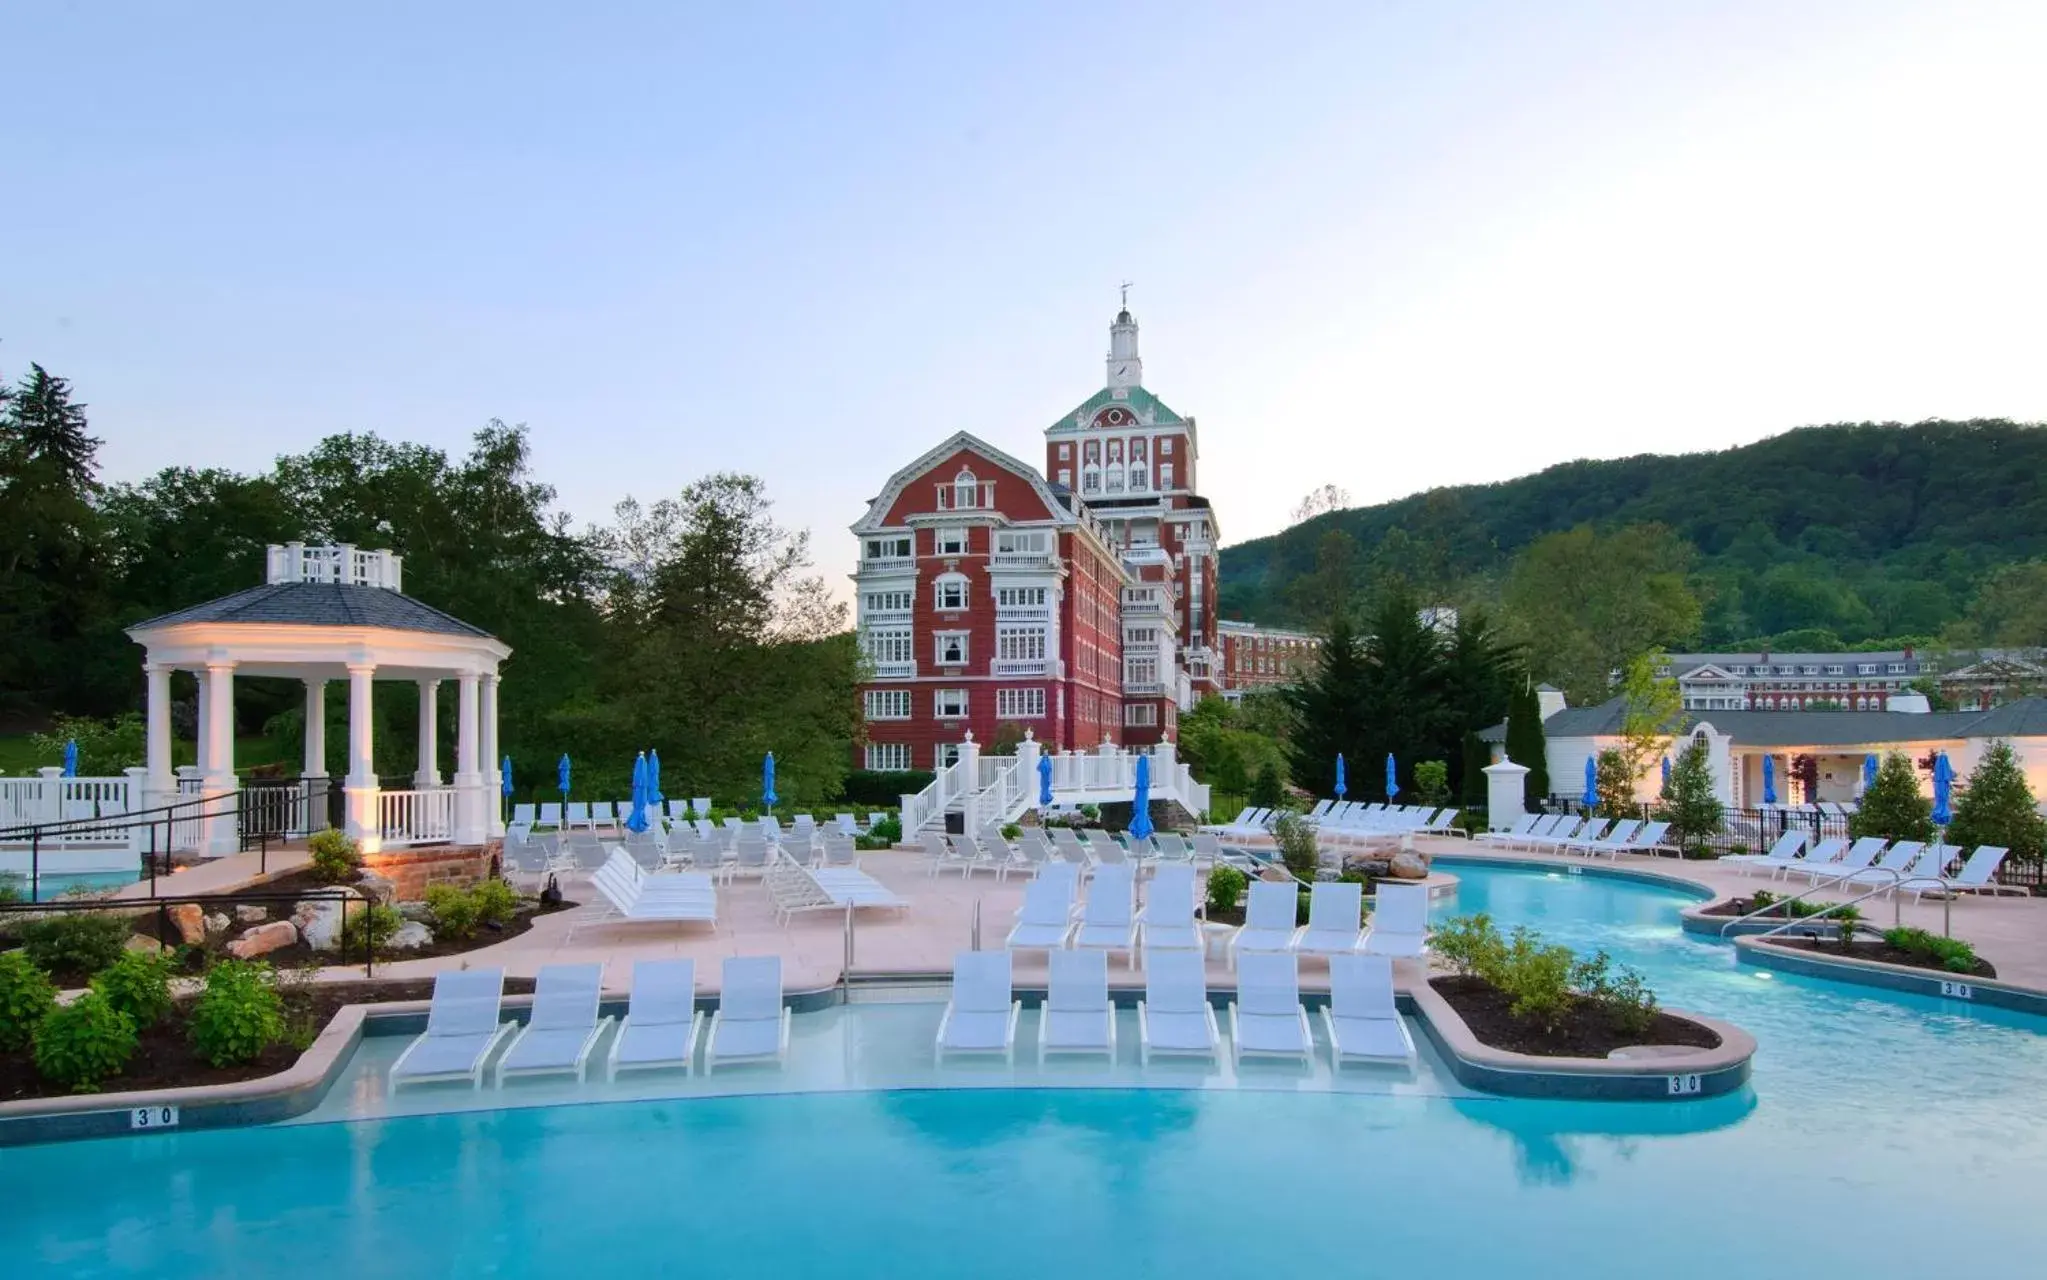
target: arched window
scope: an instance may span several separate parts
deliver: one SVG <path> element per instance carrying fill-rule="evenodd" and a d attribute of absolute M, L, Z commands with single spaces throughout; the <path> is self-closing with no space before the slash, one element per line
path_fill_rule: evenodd
<path fill-rule="evenodd" d="M 969 584 L 966 576 L 958 574 L 945 574 L 936 579 L 933 584 L 935 609 L 944 612 L 955 612 L 964 610 L 967 606 Z"/>
<path fill-rule="evenodd" d="M 953 506 L 957 509 L 973 508 L 978 505 L 979 485 L 972 471 L 963 467 L 953 480 Z"/>

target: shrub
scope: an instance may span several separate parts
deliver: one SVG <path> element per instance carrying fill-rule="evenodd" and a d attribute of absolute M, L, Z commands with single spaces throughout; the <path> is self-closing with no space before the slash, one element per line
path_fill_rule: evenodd
<path fill-rule="evenodd" d="M 260 962 L 227 959 L 215 963 L 206 975 L 205 989 L 193 1007 L 189 1022 L 192 1043 L 200 1056 L 217 1068 L 252 1061 L 283 1036 L 282 1000 L 274 985 L 270 967 Z"/>
<path fill-rule="evenodd" d="M 131 951 L 123 954 L 93 979 L 92 985 L 112 1007 L 130 1017 L 138 1030 L 153 1026 L 172 1010 L 170 982 L 173 966 L 165 956 Z"/>
<path fill-rule="evenodd" d="M 1657 1001 L 1640 972 L 1625 964 L 1616 971 L 1607 952 L 1601 951 L 1575 965 L 1571 981 L 1573 989 L 1606 1009 L 1618 1028 L 1629 1034 L 1642 1034 L 1650 1029 L 1658 1012 Z"/>
<path fill-rule="evenodd" d="M 1012 843 L 1020 839 L 1023 831 L 1021 824 L 1015 823 L 1008 823 L 1001 826 L 1000 833 L 1004 840 Z"/>
<path fill-rule="evenodd" d="M 120 1073 L 133 1055 L 138 1039 L 136 1023 L 128 1014 L 114 1007 L 99 990 L 92 990 L 44 1017 L 34 1036 L 34 1059 L 40 1075 L 76 1093 L 96 1092 L 101 1081 Z"/>
<path fill-rule="evenodd" d="M 429 922 L 436 936 L 453 940 L 464 940 L 474 936 L 479 920 L 478 903 L 469 891 L 452 885 L 436 884 L 426 888 L 424 901 L 430 918 Z M 385 939 L 373 933 L 374 940 L 380 945 Z"/>
<path fill-rule="evenodd" d="M 1626 755 L 1616 747 L 1598 752 L 1595 765 L 1595 792 L 1598 801 L 1597 810 L 1600 816 L 1612 818 L 1627 818 L 1637 814 L 1636 780 Z"/>
<path fill-rule="evenodd" d="M 1415 763 L 1413 779 L 1418 801 L 1432 805 L 1439 805 L 1448 795 L 1448 765 L 1444 760 L 1426 760 Z"/>
<path fill-rule="evenodd" d="M 1822 906 L 1814 915 L 1823 915 L 1837 924 L 1837 942 L 1845 949 L 1853 940 L 1857 926 L 1862 919 L 1862 913 L 1858 907 L 1848 904 L 1830 907 Z"/>
<path fill-rule="evenodd" d="M 1827 909 L 1827 904 L 1801 899 L 1782 897 L 1767 890 L 1757 890 L 1751 899 L 1757 910 L 1774 905 L 1782 906 L 1784 914 L 1793 919 L 1801 919 L 1817 915 Z"/>
<path fill-rule="evenodd" d="M 121 957 L 132 928 L 124 916 L 90 911 L 69 911 L 22 923 L 15 932 L 30 960 L 47 971 L 94 974 Z"/>
<path fill-rule="evenodd" d="M 1581 962 L 1566 946 L 1544 943 L 1536 932 L 1518 926 L 1510 937 L 1504 937 L 1488 916 L 1483 913 L 1448 920 L 1430 932 L 1429 949 L 1461 974 L 1478 977 L 1512 998 L 1511 1013 L 1552 1031 L 1580 998 L 1606 1010 L 1622 1031 L 1638 1035 L 1650 1029 L 1659 1007 L 1642 974 L 1624 965 L 1616 971 L 1606 953 L 1598 952 Z"/>
<path fill-rule="evenodd" d="M 14 1051 L 30 1047 L 38 1023 L 55 1007 L 56 989 L 46 973 L 20 951 L 0 952 L 0 1050 Z"/>
<path fill-rule="evenodd" d="M 1885 931 L 1883 935 L 1885 942 L 1897 949 L 1911 954 L 1923 961 L 1938 965 L 1948 971 L 1966 974 L 1976 971 L 1978 959 L 1972 945 L 1960 939 L 1932 934 L 1925 930 L 1913 927 L 1900 927 Z"/>
<path fill-rule="evenodd" d="M 1656 814 L 1659 819 L 1669 822 L 1671 837 L 1686 857 L 1705 847 L 1708 840 L 1719 832 L 1723 819 L 1722 805 L 1714 792 L 1707 749 L 1703 742 L 1694 739 L 1678 753 Z"/>
<path fill-rule="evenodd" d="M 1247 875 L 1237 868 L 1223 864 L 1216 864 L 1209 872 L 1206 887 L 1206 906 L 1208 914 L 1212 916 L 1234 910 L 1249 883 Z"/>
<path fill-rule="evenodd" d="M 855 770 L 847 774 L 842 785 L 842 797 L 848 806 L 863 806 L 875 809 L 897 806 L 903 794 L 916 794 L 933 782 L 935 775 L 932 771 L 879 771 Z"/>
<path fill-rule="evenodd" d="M 308 841 L 312 869 L 317 879 L 325 883 L 345 883 L 353 879 L 360 870 L 363 861 L 357 843 L 338 830 L 328 829 L 315 833 Z"/>
<path fill-rule="evenodd" d="M 521 901 L 519 894 L 510 884 L 501 879 L 487 879 L 473 887 L 470 892 L 476 906 L 479 921 L 484 924 L 502 927 L 509 924 L 514 919 Z"/>
<path fill-rule="evenodd" d="M 1504 962 L 1492 979 L 1494 985 L 1512 997 L 1511 1012 L 1514 1016 L 1528 1019 L 1552 1031 L 1572 1006 L 1571 980 L 1577 966 L 1575 957 L 1567 946 L 1543 943 L 1538 935 L 1524 926 L 1516 927 L 1505 949 Z"/>
<path fill-rule="evenodd" d="M 1281 861 L 1300 880 L 1312 881 L 1319 867 L 1319 852 L 1315 828 L 1299 815 L 1289 812 L 1278 816 L 1271 828 Z"/>
<path fill-rule="evenodd" d="M 1461 975 L 1486 978 L 1497 970 L 1505 951 L 1504 941 L 1488 914 L 1479 913 L 1448 920 L 1432 929 L 1429 936 L 1429 949 Z"/>
<path fill-rule="evenodd" d="M 856 837 L 856 847 L 863 849 L 888 849 L 901 839 L 902 831 L 900 820 L 897 816 L 889 816 L 873 824 L 866 833 Z"/>
<path fill-rule="evenodd" d="M 393 906 L 374 903 L 362 906 L 351 905 L 347 911 L 340 934 L 341 954 L 345 957 L 351 954 L 366 956 L 373 950 L 381 955 L 393 937 L 406 921 Z"/>
<path fill-rule="evenodd" d="M 2009 743 L 1999 740 L 1992 743 L 1959 792 L 1954 807 L 1953 821 L 1943 838 L 1961 847 L 1992 845 L 2006 847 L 2013 858 L 2022 861 L 2038 860 L 2047 848 L 2047 820 L 2038 811 L 2034 795 Z"/>
<path fill-rule="evenodd" d="M 1249 804 L 1261 808 L 1275 808 L 1285 802 L 1284 779 L 1277 764 L 1269 760 L 1257 773 L 1250 790 Z"/>
<path fill-rule="evenodd" d="M 1909 757 L 1900 752 L 1890 752 L 1884 758 L 1875 780 L 1867 789 L 1856 812 L 1849 818 L 1849 833 L 1856 838 L 1880 836 L 1890 840 L 1930 841 L 1934 833 L 1931 817 L 1931 803 L 1921 792 L 1914 767 Z"/>

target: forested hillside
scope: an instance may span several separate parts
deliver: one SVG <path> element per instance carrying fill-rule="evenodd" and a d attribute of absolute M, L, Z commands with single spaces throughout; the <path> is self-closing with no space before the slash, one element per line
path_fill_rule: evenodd
<path fill-rule="evenodd" d="M 1545 584 L 1520 561 L 1541 539 L 1589 525 L 1594 536 L 1635 529 L 1640 573 L 1682 583 L 1696 608 L 1679 608 L 1657 641 L 1711 648 L 1776 636 L 1854 644 L 1903 637 L 1997 641 L 2000 636 L 1970 633 L 1971 611 L 1994 570 L 2047 556 L 2047 428 L 2001 420 L 1899 424 L 1861 423 L 1803 428 L 1748 446 L 1716 452 L 1565 463 L 1513 481 L 1435 490 L 1383 505 L 1330 512 L 1270 537 L 1223 549 L 1221 606 L 1225 617 L 1313 625 L 1327 616 L 1330 601 L 1395 573 L 1443 600 L 1514 604 L 1516 567 L 1523 568 L 1520 596 L 1540 599 Z M 1588 558 L 1559 544 L 1544 549 L 1558 572 Z M 2003 596 L 2030 595 L 2031 581 L 2005 576 Z"/>

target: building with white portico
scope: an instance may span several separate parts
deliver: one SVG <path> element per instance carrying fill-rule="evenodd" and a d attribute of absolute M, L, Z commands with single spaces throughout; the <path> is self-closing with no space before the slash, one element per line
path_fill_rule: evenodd
<path fill-rule="evenodd" d="M 502 832 L 498 736 L 499 669 L 511 650 L 488 633 L 402 593 L 402 558 L 388 551 L 292 543 L 269 547 L 265 584 L 138 623 L 126 633 L 144 648 L 147 680 L 147 741 L 144 806 L 154 808 L 201 796 L 224 796 L 238 791 L 234 757 L 234 689 L 237 676 L 283 677 L 303 681 L 306 725 L 302 782 L 308 796 L 322 796 L 333 786 L 325 753 L 325 702 L 330 682 L 345 681 L 349 728 L 342 825 L 367 854 L 420 844 L 481 845 Z M 382 790 L 373 762 L 372 686 L 374 681 L 402 681 L 416 686 L 420 703 L 416 769 L 412 788 Z M 198 766 L 183 778 L 172 769 L 171 672 L 190 671 L 199 681 Z M 197 833 L 198 852 L 217 856 L 237 849 L 235 806 L 212 806 Z M 441 686 L 455 686 L 456 773 L 444 780 L 436 763 Z M 323 824 L 308 813 L 302 825 L 309 830 Z"/>

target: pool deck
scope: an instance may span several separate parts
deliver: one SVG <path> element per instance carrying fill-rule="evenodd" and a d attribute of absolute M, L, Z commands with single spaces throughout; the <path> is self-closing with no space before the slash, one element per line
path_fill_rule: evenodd
<path fill-rule="evenodd" d="M 426 977 L 446 967 L 502 966 L 510 976 L 532 977 L 547 963 L 604 962 L 606 991 L 625 992 L 634 960 L 685 956 L 697 959 L 700 988 L 717 990 L 719 961 L 732 955 L 781 954 L 788 990 L 830 987 L 841 979 L 846 938 L 843 912 L 801 913 L 787 924 L 778 922 L 766 891 L 757 881 L 740 878 L 720 888 L 717 926 L 607 922 L 602 901 L 581 878 L 563 881 L 577 908 L 538 919 L 531 930 L 501 944 L 450 957 L 379 964 L 380 977 Z M 907 911 L 863 910 L 855 917 L 853 974 L 856 978 L 917 977 L 949 974 L 955 954 L 971 947 L 977 904 L 982 948 L 1000 947 L 1023 896 L 1024 877 L 997 881 L 992 874 L 928 876 L 922 853 L 900 850 L 863 853 L 861 866 L 912 904 Z M 1951 906 L 1952 929 L 1995 966 L 2002 982 L 2047 991 L 2047 898 L 1964 896 Z M 1711 861 L 1623 856 L 1617 861 L 1501 850 L 1448 838 L 1421 842 L 1422 850 L 1442 857 L 1436 868 L 1454 877 L 1458 856 L 1547 868 L 1617 868 L 1669 879 L 1721 897 L 1746 895 L 1759 887 L 1795 893 L 1778 882 Z M 251 852 L 177 874 L 179 893 L 220 891 L 255 878 L 257 856 Z M 1916 904 L 1903 899 L 1898 914 L 1903 923 L 1941 932 L 1943 903 L 1932 898 Z M 1042 984 L 1046 972 L 1043 952 L 1018 952 L 1015 971 L 1018 984 Z M 1218 930 L 1208 963 L 1211 986 L 1234 988 Z M 1865 920 L 1882 928 L 1892 923 L 1891 902 L 1875 898 L 1862 906 Z M 1140 986 L 1143 978 L 1117 955 L 1111 960 L 1111 982 L 1118 986 Z M 1312 959 L 1303 961 L 1302 984 L 1309 990 L 1326 989 L 1326 965 Z M 305 860 L 300 852 L 271 850 L 268 867 L 274 875 Z M 1400 961 L 1396 969 L 1401 987 L 1425 977 L 1417 961 Z M 335 981 L 360 980 L 360 966 L 330 969 L 324 976 Z M 1819 901 L 1846 901 L 1852 894 L 1821 890 Z M 121 895 L 147 897 L 146 884 Z"/>

